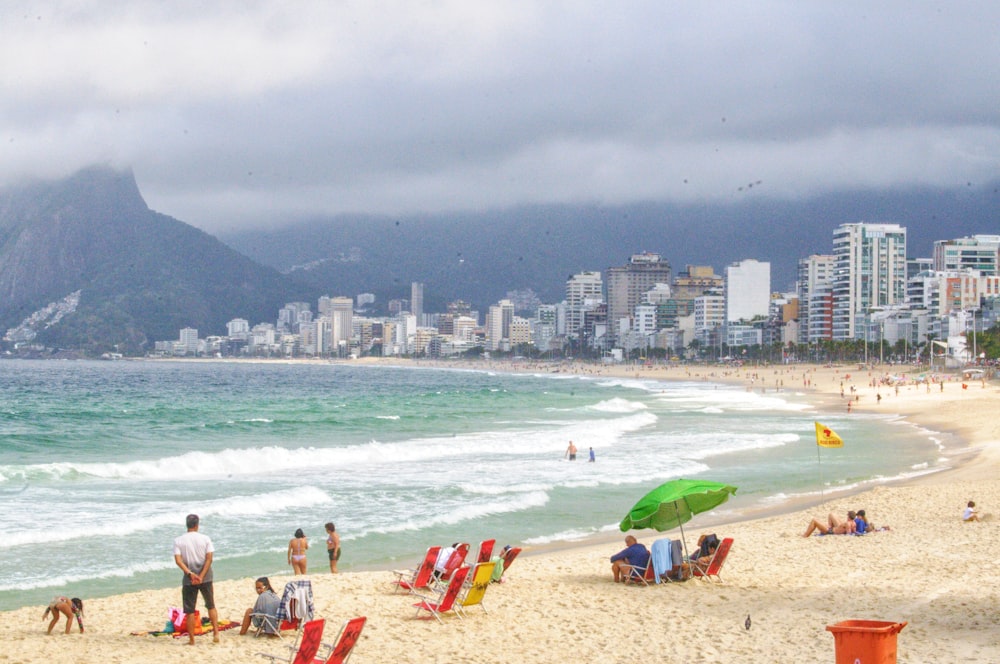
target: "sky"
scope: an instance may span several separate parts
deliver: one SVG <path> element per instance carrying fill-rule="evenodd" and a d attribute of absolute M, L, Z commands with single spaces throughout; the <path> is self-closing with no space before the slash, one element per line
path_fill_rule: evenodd
<path fill-rule="evenodd" d="M 793 199 L 854 188 L 947 187 L 985 184 L 1000 177 L 1000 3 L 992 1 L 748 2 L 443 0 L 240 1 L 0 2 L 0 187 L 35 178 L 59 178 L 96 163 L 132 169 L 149 207 L 211 232 L 254 227 L 275 227 L 306 216 L 349 214 L 405 215 L 554 203 L 614 205 L 645 201 L 725 203 L 750 196 Z"/>

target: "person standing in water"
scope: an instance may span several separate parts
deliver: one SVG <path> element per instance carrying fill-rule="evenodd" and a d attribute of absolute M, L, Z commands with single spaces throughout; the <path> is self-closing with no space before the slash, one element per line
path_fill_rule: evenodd
<path fill-rule="evenodd" d="M 589 450 L 589 462 L 595 462 L 596 460 L 595 453 L 592 447 L 590 447 Z"/>
<path fill-rule="evenodd" d="M 571 461 L 576 460 L 577 448 L 572 441 L 569 441 L 568 447 L 564 456 Z"/>
<path fill-rule="evenodd" d="M 327 540 L 327 548 L 331 573 L 337 574 L 337 565 L 341 553 L 340 540 L 339 534 L 336 533 L 334 522 L 329 522 L 325 524 L 325 528 L 328 535 Z"/>
<path fill-rule="evenodd" d="M 288 564 L 292 565 L 294 575 L 307 574 L 307 564 L 306 551 L 308 548 L 308 541 L 302 529 L 300 528 L 295 531 L 294 536 L 289 542 L 287 553 Z"/>

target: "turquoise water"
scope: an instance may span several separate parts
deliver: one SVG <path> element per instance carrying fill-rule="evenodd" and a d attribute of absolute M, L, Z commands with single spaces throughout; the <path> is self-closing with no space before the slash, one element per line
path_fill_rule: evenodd
<path fill-rule="evenodd" d="M 414 561 L 430 544 L 496 538 L 499 544 L 534 544 L 577 539 L 612 529 L 640 496 L 663 481 L 679 477 L 703 477 L 739 486 L 738 497 L 718 510 L 724 515 L 799 497 L 933 470 L 938 448 L 930 438 L 885 416 L 814 413 L 794 392 L 758 394 L 734 386 L 658 381 L 340 364 L 1 361 L 0 378 L 0 609 L 45 603 L 55 593 L 93 597 L 178 583 L 170 549 L 187 513 L 196 512 L 217 547 L 216 579 L 286 573 L 285 549 L 296 527 L 311 537 L 310 570 L 326 569 L 323 523 L 334 520 L 343 539 L 342 570 L 390 567 Z M 834 429 L 848 442 L 843 450 L 823 450 L 820 471 L 813 431 L 815 418 Z M 562 457 L 570 439 L 581 449 L 577 462 Z M 586 463 L 587 448 L 594 447 L 597 463 Z"/>

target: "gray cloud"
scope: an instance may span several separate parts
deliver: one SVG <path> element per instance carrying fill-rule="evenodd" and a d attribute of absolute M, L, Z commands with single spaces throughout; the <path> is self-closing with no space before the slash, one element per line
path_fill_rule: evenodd
<path fill-rule="evenodd" d="M 28 176 L 58 176 L 96 162 L 132 167 L 150 206 L 209 230 L 241 224 L 278 224 L 303 214 L 432 212 L 547 202 L 731 199 L 738 196 L 799 197 L 845 187 L 948 186 L 994 179 L 1000 171 L 1000 40 L 995 39 L 1000 9 L 995 3 L 726 3 L 601 2 L 261 3 L 131 3 L 115 9 L 96 2 L 51 3 L 31 11 L 0 6 L 0 184 Z"/>

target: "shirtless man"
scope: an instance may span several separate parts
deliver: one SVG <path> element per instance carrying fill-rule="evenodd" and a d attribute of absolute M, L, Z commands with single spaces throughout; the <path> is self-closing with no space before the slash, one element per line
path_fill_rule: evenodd
<path fill-rule="evenodd" d="M 854 520 L 857 514 L 853 511 L 848 511 L 846 521 L 839 521 L 832 513 L 828 515 L 828 522 L 825 524 L 814 518 L 809 525 L 803 536 L 808 537 L 818 530 L 823 534 L 854 534 L 856 530 L 856 525 Z"/>
<path fill-rule="evenodd" d="M 571 440 L 569 443 L 565 455 L 565 457 L 571 461 L 576 460 L 577 448 Z"/>

